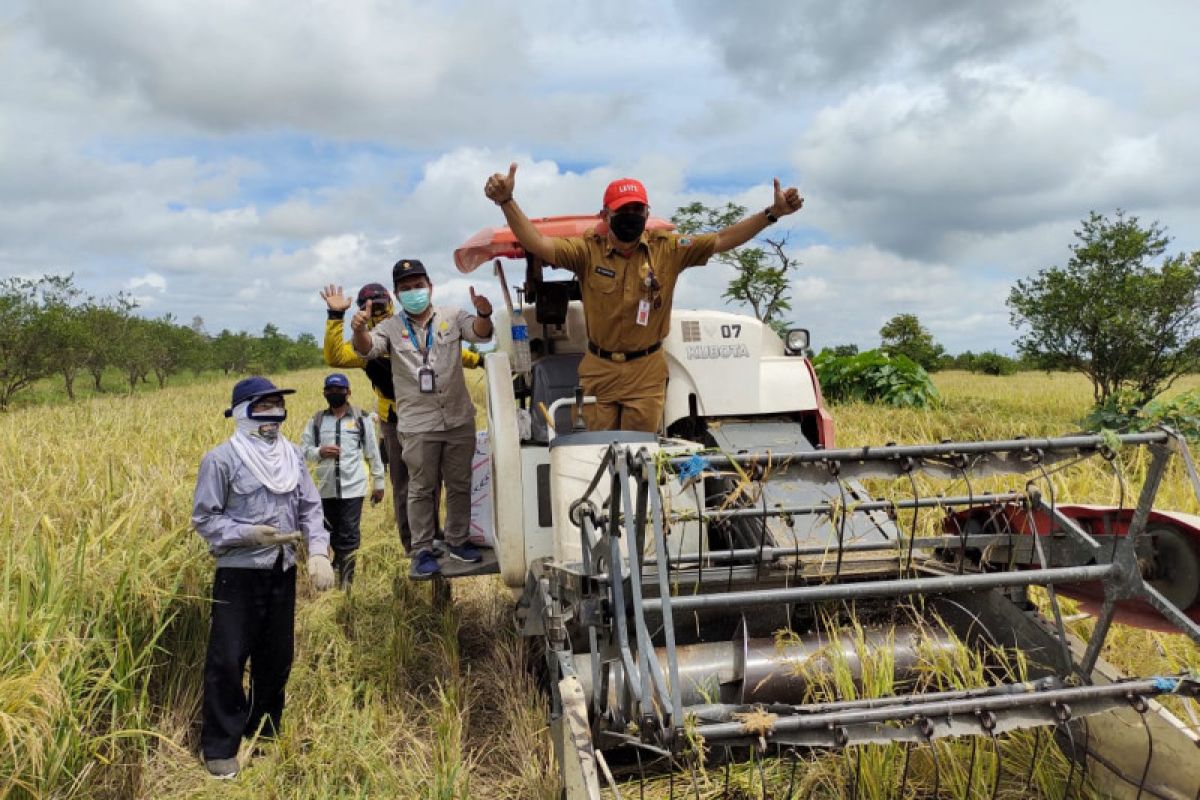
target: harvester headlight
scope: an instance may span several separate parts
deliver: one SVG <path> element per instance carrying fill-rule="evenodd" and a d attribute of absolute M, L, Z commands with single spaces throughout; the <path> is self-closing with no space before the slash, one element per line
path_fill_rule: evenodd
<path fill-rule="evenodd" d="M 792 329 L 787 331 L 784 342 L 786 351 L 790 355 L 802 355 L 806 354 L 809 348 L 810 336 L 808 329 Z"/>

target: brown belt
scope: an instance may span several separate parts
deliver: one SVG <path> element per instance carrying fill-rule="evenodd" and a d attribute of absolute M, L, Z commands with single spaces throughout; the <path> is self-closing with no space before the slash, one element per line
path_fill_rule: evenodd
<path fill-rule="evenodd" d="M 617 352 L 605 350 L 589 340 L 588 345 L 589 352 L 602 358 L 615 362 L 625 362 L 635 360 L 644 356 L 652 354 L 661 348 L 661 341 L 643 350 L 624 352 Z"/>

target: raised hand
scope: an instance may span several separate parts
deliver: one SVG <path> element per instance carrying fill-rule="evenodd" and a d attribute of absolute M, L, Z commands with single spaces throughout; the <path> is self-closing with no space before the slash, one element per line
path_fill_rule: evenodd
<path fill-rule="evenodd" d="M 367 300 L 364 307 L 355 313 L 351 321 L 351 326 L 352 330 L 357 331 L 365 330 L 368 326 L 371 317 L 374 300 Z"/>
<path fill-rule="evenodd" d="M 779 178 L 774 178 L 774 197 L 772 205 L 772 210 L 775 216 L 780 217 L 797 212 L 803 205 L 804 199 L 795 187 L 790 187 L 785 190 L 781 189 Z"/>
<path fill-rule="evenodd" d="M 330 311 L 337 312 L 345 312 L 352 304 L 350 298 L 344 294 L 342 287 L 331 284 L 320 290 L 319 294 L 326 303 Z"/>
<path fill-rule="evenodd" d="M 517 165 L 514 161 L 509 167 L 507 175 L 496 173 L 486 180 L 484 189 L 486 197 L 500 205 L 512 199 L 515 185 L 515 173 L 517 169 Z"/>
<path fill-rule="evenodd" d="M 470 298 L 478 316 L 485 317 L 490 317 L 493 310 L 490 301 L 484 296 L 475 292 L 473 286 L 470 286 Z"/>

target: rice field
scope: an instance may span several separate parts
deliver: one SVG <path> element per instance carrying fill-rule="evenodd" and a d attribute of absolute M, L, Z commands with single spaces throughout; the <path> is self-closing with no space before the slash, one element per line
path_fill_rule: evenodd
<path fill-rule="evenodd" d="M 200 538 L 189 529 L 191 495 L 200 455 L 231 433 L 223 414 L 232 379 L 150 393 L 27 408 L 0 415 L 0 798 L 74 798 L 245 797 L 556 798 L 558 783 L 545 723 L 546 703 L 533 682 L 529 653 L 511 630 L 511 596 L 494 581 L 484 578 L 455 582 L 453 608 L 435 611 L 426 586 L 410 584 L 387 504 L 365 508 L 358 579 L 352 593 L 313 594 L 303 580 L 298 584 L 297 651 L 281 738 L 244 755 L 244 771 L 235 782 L 210 782 L 198 760 L 198 712 L 212 564 Z M 1028 373 L 1006 378 L 947 373 L 934 376 L 945 404 L 927 412 L 851 404 L 833 408 L 842 445 L 1070 433 L 1088 405 L 1091 390 L 1078 376 Z M 1200 668 L 1200 653 L 1180 637 L 1118 628 L 1103 655 L 1120 666 L 1145 674 Z M 1091 467 L 1054 476 L 1059 499 L 1115 503 L 1121 489 L 1110 472 Z M 803 762 L 793 796 L 840 796 L 852 771 L 845 756 Z M 283 433 L 294 440 L 320 402 L 321 369 L 283 375 L 280 384 L 302 390 L 292 401 Z M 737 766 L 730 779 L 740 797 L 758 797 L 764 777 L 776 798 L 787 784 L 787 762 Z M 1177 470 L 1160 493 L 1160 506 L 1196 513 L 1200 508 Z M 880 763 L 860 796 L 883 797 L 894 785 L 894 761 L 886 753 L 866 756 Z M 722 797 L 722 767 L 702 767 L 701 796 Z M 1051 793 L 1064 765 L 1050 761 L 1039 767 L 1039 787 Z M 368 383 L 355 372 L 352 401 L 370 408 Z M 963 796 L 962 768 L 942 787 L 947 796 Z M 966 662 L 946 666 L 943 679 L 975 669 Z M 646 787 L 646 796 L 667 797 L 670 789 L 661 781 Z M 1123 464 L 1135 483 L 1143 462 Z M 1086 636 L 1090 622 L 1081 619 L 1072 626 Z"/>

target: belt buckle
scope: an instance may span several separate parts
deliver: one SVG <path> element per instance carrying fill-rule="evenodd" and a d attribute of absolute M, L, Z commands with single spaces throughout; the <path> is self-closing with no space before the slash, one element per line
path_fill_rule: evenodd
<path fill-rule="evenodd" d="M 622 352 L 613 352 L 610 357 L 611 360 L 618 363 L 626 361 L 626 354 Z"/>

